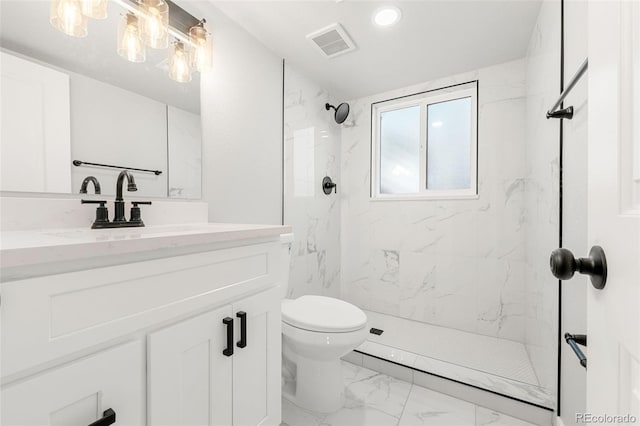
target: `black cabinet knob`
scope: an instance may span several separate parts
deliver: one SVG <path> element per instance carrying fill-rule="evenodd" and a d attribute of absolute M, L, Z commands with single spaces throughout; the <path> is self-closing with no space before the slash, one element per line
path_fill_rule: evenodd
<path fill-rule="evenodd" d="M 552 272 L 555 277 L 561 280 L 571 279 L 576 271 L 582 274 L 589 275 L 593 286 L 597 289 L 601 289 L 605 287 L 607 275 L 607 265 L 604 250 L 599 246 L 593 246 L 587 258 L 576 258 L 570 250 L 563 248 L 558 248 L 552 252 L 550 258 L 550 267 Z"/>

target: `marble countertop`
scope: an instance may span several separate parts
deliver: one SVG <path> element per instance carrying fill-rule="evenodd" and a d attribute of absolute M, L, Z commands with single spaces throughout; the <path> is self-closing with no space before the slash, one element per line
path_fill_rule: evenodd
<path fill-rule="evenodd" d="M 49 229 L 41 230 L 9 231 L 0 233 L 0 265 L 3 269 L 10 268 L 22 268 L 31 265 L 73 261 L 92 258 L 171 249 L 177 249 L 193 246 L 257 239 L 272 239 L 291 232 L 291 226 L 212 223 L 153 226 L 149 227 L 95 230 L 83 228 Z"/>

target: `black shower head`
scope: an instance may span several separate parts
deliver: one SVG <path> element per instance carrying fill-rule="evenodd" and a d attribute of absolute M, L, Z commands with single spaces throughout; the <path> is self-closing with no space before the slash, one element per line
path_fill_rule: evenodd
<path fill-rule="evenodd" d="M 326 102 L 325 107 L 326 110 L 334 109 L 335 113 L 334 114 L 334 118 L 337 124 L 341 124 L 345 121 L 349 114 L 350 108 L 348 103 L 341 103 L 336 107 Z"/>

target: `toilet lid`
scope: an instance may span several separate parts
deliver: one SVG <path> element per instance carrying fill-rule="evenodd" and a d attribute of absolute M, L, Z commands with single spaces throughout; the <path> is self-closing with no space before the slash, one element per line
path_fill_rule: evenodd
<path fill-rule="evenodd" d="M 282 320 L 288 324 L 295 327 L 311 331 L 320 332 L 348 332 L 358 330 L 365 326 L 367 318 L 364 312 L 357 307 L 347 302 L 333 298 L 321 296 L 302 296 L 294 300 L 284 300 L 282 304 Z"/>

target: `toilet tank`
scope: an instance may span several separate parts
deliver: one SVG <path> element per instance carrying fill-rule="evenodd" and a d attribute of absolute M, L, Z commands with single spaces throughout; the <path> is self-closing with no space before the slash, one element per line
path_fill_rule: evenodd
<path fill-rule="evenodd" d="M 279 273 L 280 279 L 279 278 L 280 295 L 282 299 L 286 298 L 289 286 L 289 280 L 291 265 L 291 250 L 294 236 L 291 232 L 287 234 L 283 234 L 280 236 L 281 248 L 282 251 L 281 256 L 281 264 Z"/>

